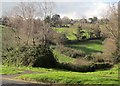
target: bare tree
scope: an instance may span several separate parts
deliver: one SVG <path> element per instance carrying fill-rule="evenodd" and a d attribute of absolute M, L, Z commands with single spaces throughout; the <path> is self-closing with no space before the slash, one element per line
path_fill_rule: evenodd
<path fill-rule="evenodd" d="M 36 3 L 32 2 L 23 2 L 19 3 L 16 7 L 15 6 L 11 12 L 11 15 L 9 15 L 10 20 L 9 22 L 13 28 L 16 28 L 18 32 L 16 33 L 18 36 L 22 41 L 24 43 L 28 45 L 32 43 L 35 44 L 35 39 L 37 35 L 38 37 L 38 34 L 40 34 L 39 36 L 39 40 L 41 41 L 40 39 L 42 39 L 43 43 L 46 44 L 49 34 L 51 28 L 50 28 L 49 24 L 47 24 L 43 21 L 46 16 L 51 15 L 52 15 L 52 8 L 53 10 L 52 3 L 54 2 L 37 2 L 39 3 L 35 2 Z M 43 24 L 40 24 L 41 23 Z"/>
<path fill-rule="evenodd" d="M 102 27 L 101 25 L 101 29 L 102 33 L 104 33 L 105 34 L 107 38 L 104 44 L 105 49 L 104 47 L 105 50 L 103 51 L 110 51 L 111 49 L 111 52 L 112 50 L 111 55 L 113 55 L 114 52 L 114 56 L 113 57 L 117 58 L 115 59 L 118 60 L 118 56 L 116 55 L 118 55 L 120 51 L 119 44 L 120 39 L 119 38 L 120 33 L 118 29 L 118 6 L 116 5 L 119 5 L 115 3 L 115 4 L 110 5 L 109 9 L 107 13 L 108 13 L 107 16 L 107 17 L 109 20 L 109 22 L 108 23 L 103 25 Z M 110 55 L 111 54 L 107 52 L 103 52 L 105 53 Z"/>
<path fill-rule="evenodd" d="M 117 41 L 118 39 L 118 9 L 116 4 L 113 4 L 109 6 L 109 9 L 107 13 L 107 17 L 109 20 L 108 24 L 104 24 L 104 25 L 101 30 L 102 30 L 103 33 L 107 34 L 108 37 L 113 39 Z"/>
<path fill-rule="evenodd" d="M 26 2 L 22 3 L 24 2 L 22 2 L 20 3 L 12 9 L 10 14 L 9 17 L 9 25 L 13 28 L 18 29 L 16 31 L 18 32 L 16 33 L 20 39 L 22 39 L 23 42 L 24 40 L 23 39 L 27 40 L 26 41 L 26 44 L 29 44 L 30 36 L 33 31 L 33 23 L 34 25 L 33 20 L 35 18 L 36 14 L 35 6 L 34 3 Z"/>
<path fill-rule="evenodd" d="M 42 12 L 42 16 L 43 20 L 46 20 L 44 19 L 48 16 L 50 16 L 51 17 L 53 10 L 54 3 L 52 2 L 48 2 L 45 0 L 45 2 L 41 2 L 38 6 L 39 9 L 43 9 L 41 10 Z M 49 24 L 45 22 L 46 21 L 43 21 L 42 36 L 43 34 L 42 41 L 44 45 L 48 44 L 47 41 L 48 43 L 47 39 L 48 40 L 50 35 L 53 35 L 51 34 L 50 33 L 51 29 L 52 29 Z"/>

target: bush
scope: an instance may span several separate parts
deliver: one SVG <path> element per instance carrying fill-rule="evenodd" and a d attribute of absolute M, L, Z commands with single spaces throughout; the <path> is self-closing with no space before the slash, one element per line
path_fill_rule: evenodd
<path fill-rule="evenodd" d="M 58 66 L 58 68 L 65 69 L 70 71 L 83 72 L 90 72 L 95 71 L 94 65 L 90 64 L 91 65 L 81 65 L 68 63 L 59 63 Z"/>
<path fill-rule="evenodd" d="M 42 67 L 53 67 L 55 66 L 57 62 L 56 59 L 55 59 L 53 54 L 51 50 L 48 46 L 40 45 L 36 46 L 24 46 L 13 49 L 14 48 L 9 48 L 5 50 L 4 49 L 3 56 L 3 64 L 7 65 L 10 66 L 8 65 L 19 66 L 27 66 Z"/>
<path fill-rule="evenodd" d="M 120 53 L 118 49 L 113 55 L 113 61 L 116 65 L 116 63 L 120 63 Z"/>
<path fill-rule="evenodd" d="M 112 63 L 105 62 L 103 63 L 93 63 L 89 64 L 91 63 L 87 64 L 83 64 L 81 65 L 82 64 L 78 64 L 64 63 L 60 63 L 56 66 L 59 68 L 64 69 L 71 71 L 80 72 L 93 72 L 97 70 L 102 70 L 100 69 L 104 70 L 102 69 L 108 69 L 114 66 L 113 65 Z"/>
<path fill-rule="evenodd" d="M 94 59 L 93 58 L 94 62 L 105 62 L 105 57 L 104 59 L 103 54 L 99 53 L 94 53 L 91 55 L 95 58 Z"/>
<path fill-rule="evenodd" d="M 113 65 L 114 64 L 107 62 L 105 62 L 101 63 L 103 62 L 99 63 L 100 62 L 96 63 L 95 62 L 94 67 L 97 71 L 97 69 L 107 69 L 112 67 Z"/>
<path fill-rule="evenodd" d="M 58 33 L 55 31 L 51 31 L 51 34 L 50 32 L 51 35 L 50 34 L 49 39 L 48 40 L 50 44 L 57 45 L 63 44 L 67 43 L 68 39 L 65 34 L 59 33 Z"/>
<path fill-rule="evenodd" d="M 104 53 L 93 53 L 92 56 L 94 59 L 93 58 L 94 62 L 98 63 L 97 62 L 101 63 L 102 61 L 102 63 L 106 62 L 113 63 L 113 62 L 112 58 Z"/>
<path fill-rule="evenodd" d="M 62 46 L 57 46 L 55 49 L 61 53 L 67 56 L 74 58 L 85 57 L 86 53 L 85 55 L 85 52 L 77 50 L 70 48 Z"/>
<path fill-rule="evenodd" d="M 75 58 L 75 63 L 73 64 L 77 64 L 82 66 L 83 65 L 91 65 L 92 63 L 92 61 L 89 61 L 83 58 L 77 58 L 76 60 Z"/>
<path fill-rule="evenodd" d="M 87 55 L 83 58 L 88 61 L 93 61 L 94 59 L 95 58 L 91 55 Z"/>

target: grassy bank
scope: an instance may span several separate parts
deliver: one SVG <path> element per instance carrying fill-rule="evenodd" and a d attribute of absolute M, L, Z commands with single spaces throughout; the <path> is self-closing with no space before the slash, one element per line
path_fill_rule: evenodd
<path fill-rule="evenodd" d="M 17 68 L 17 71 L 15 67 L 2 67 L 2 71 L 0 71 L 0 74 L 6 75 L 9 74 L 18 74 L 23 72 L 23 70 L 18 70 Z"/>
<path fill-rule="evenodd" d="M 77 33 L 77 29 L 75 28 L 54 28 L 54 30 L 60 33 L 62 33 L 66 34 L 66 37 L 70 40 L 76 40 L 77 39 L 75 35 L 73 34 Z"/>
<path fill-rule="evenodd" d="M 118 65 L 115 65 L 112 69 L 108 70 L 103 70 L 94 72 L 90 72 L 84 73 L 79 72 L 63 71 L 55 71 L 46 73 L 34 74 L 28 74 L 22 75 L 16 78 L 18 78 L 24 80 L 41 82 L 48 83 L 54 83 L 69 84 L 118 84 Z"/>
<path fill-rule="evenodd" d="M 67 44 L 66 46 L 69 47 L 79 50 L 81 50 L 87 53 L 87 54 L 99 52 L 102 52 L 103 49 L 102 44 L 103 46 L 102 41 L 103 40 L 87 40 L 89 41 L 85 41 L 71 44 Z"/>
<path fill-rule="evenodd" d="M 60 63 L 64 62 L 67 63 L 74 63 L 75 59 L 73 58 L 71 58 L 63 54 L 62 54 L 59 52 L 55 50 L 53 51 L 55 52 L 53 52 L 55 56 Z"/>

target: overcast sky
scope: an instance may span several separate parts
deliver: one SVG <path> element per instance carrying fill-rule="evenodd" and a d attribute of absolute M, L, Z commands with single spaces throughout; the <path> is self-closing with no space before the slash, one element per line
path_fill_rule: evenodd
<path fill-rule="evenodd" d="M 99 18 L 103 17 L 104 16 L 106 11 L 108 8 L 109 4 L 120 1 L 118 0 L 53 0 L 51 1 L 55 1 L 56 7 L 55 5 L 56 10 L 55 8 L 55 13 L 60 14 L 61 18 L 65 16 L 67 16 L 72 19 L 83 18 L 83 17 L 87 18 L 91 17 L 96 16 Z M 3 2 L 0 2 L 0 6 L 1 4 L 2 3 L 2 15 L 5 11 L 9 11 L 13 7 L 19 3 L 19 0 L 11 0 L 11 2 L 7 0 L 3 0 L 5 1 Z M 27 0 L 23 0 L 21 1 L 25 1 Z M 43 0 L 38 0 L 40 1 L 41 1 Z M 37 0 L 33 0 L 36 1 L 37 1 Z M 1 16 L 1 11 L 0 14 Z"/>

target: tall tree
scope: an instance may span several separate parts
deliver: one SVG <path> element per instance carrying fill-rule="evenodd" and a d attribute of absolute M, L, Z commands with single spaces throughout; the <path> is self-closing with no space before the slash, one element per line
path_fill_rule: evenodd
<path fill-rule="evenodd" d="M 43 20 L 46 20 L 44 19 L 47 18 L 47 16 L 50 16 L 50 18 L 53 12 L 54 3 L 52 2 L 48 2 L 45 0 L 43 3 L 42 1 L 40 6 L 39 4 L 39 8 L 43 9 L 42 10 L 43 18 Z M 51 35 L 50 32 L 52 29 L 50 26 L 50 24 L 46 24 L 46 22 L 44 21 L 43 22 L 42 34 L 43 36 L 42 37 L 42 41 L 44 45 L 48 45 L 49 44 L 47 40 L 49 40 L 49 35 Z"/>
<path fill-rule="evenodd" d="M 66 16 L 61 19 L 62 20 L 62 24 L 66 26 L 68 25 L 66 24 L 70 24 L 70 19 Z"/>
<path fill-rule="evenodd" d="M 56 27 L 59 26 L 60 26 L 61 22 L 60 15 L 56 14 L 54 15 L 53 15 L 51 19 L 52 25 Z"/>
<path fill-rule="evenodd" d="M 23 39 L 27 42 L 25 42 L 28 46 L 31 43 L 35 44 L 35 38 L 36 40 L 35 34 L 37 33 L 34 33 L 35 28 L 34 28 L 37 23 L 35 21 L 39 22 L 39 27 L 37 27 L 39 31 L 38 31 L 41 36 L 39 36 L 39 40 L 43 42 L 42 43 L 46 44 L 46 41 L 49 34 L 50 29 L 49 24 L 46 24 L 44 20 L 43 22 L 44 18 L 46 18 L 47 15 L 51 15 L 52 13 L 52 5 L 51 3 L 53 2 L 37 2 L 39 3 L 33 2 L 23 2 L 19 3 L 16 7 L 14 7 L 10 14 L 12 15 L 9 15 L 10 20 L 9 24 L 10 22 L 13 26 L 13 28 L 16 28 L 18 32 L 19 38 L 21 38 L 23 41 Z M 37 21 L 37 19 L 43 20 L 42 21 L 42 22 L 41 21 Z M 40 24 L 41 22 L 42 24 Z"/>
<path fill-rule="evenodd" d="M 120 41 L 119 37 L 120 33 L 118 29 L 118 24 L 120 21 L 118 21 L 118 14 L 119 10 L 118 12 L 118 6 L 116 5 L 119 5 L 115 3 L 115 4 L 110 5 L 109 9 L 107 13 L 108 13 L 107 16 L 107 17 L 109 20 L 110 21 L 106 24 L 104 24 L 104 27 L 103 25 L 101 29 L 103 33 L 107 35 L 107 39 L 108 38 L 114 41 L 114 42 L 111 46 L 107 46 L 109 47 L 109 49 L 115 50 L 114 53 L 113 57 L 115 57 L 112 59 L 116 61 L 114 62 L 120 61 L 119 57 L 120 55 L 120 49 L 119 45 Z M 111 43 L 109 40 L 108 43 Z"/>
<path fill-rule="evenodd" d="M 48 16 L 44 19 L 45 23 L 49 23 L 49 25 L 51 21 L 51 17 L 49 16 Z"/>
<path fill-rule="evenodd" d="M 93 24 L 93 18 L 89 18 L 91 24 L 92 22 Z"/>
<path fill-rule="evenodd" d="M 83 23 L 87 23 L 87 19 L 83 18 L 79 20 L 81 21 L 79 22 Z"/>
<path fill-rule="evenodd" d="M 28 45 L 30 40 L 30 36 L 33 37 L 33 27 L 34 25 L 33 20 L 36 16 L 36 10 L 35 3 L 27 2 L 21 2 L 16 6 L 14 7 L 9 16 L 10 21 L 9 22 L 13 28 L 17 29 L 18 34 L 20 39 L 22 39 L 23 42 L 24 37 L 26 41 L 27 46 Z M 25 36 L 27 37 L 26 39 Z"/>
<path fill-rule="evenodd" d="M 93 17 L 93 22 L 95 22 L 99 19 L 97 17 Z"/>

